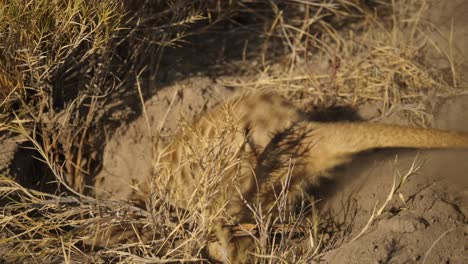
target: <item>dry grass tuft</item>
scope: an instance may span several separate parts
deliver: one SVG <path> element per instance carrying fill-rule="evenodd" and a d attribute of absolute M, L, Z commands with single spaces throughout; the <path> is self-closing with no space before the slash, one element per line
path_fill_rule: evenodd
<path fill-rule="evenodd" d="M 193 1 L 177 1 L 170 3 L 143 1 L 121 1 L 117 0 L 95 1 L 4 1 L 0 3 L 0 39 L 2 46 L 0 53 L 0 102 L 2 123 L 7 124 L 15 119 L 28 123 L 28 133 L 41 143 L 51 157 L 50 161 L 62 163 L 67 175 L 67 182 L 80 192 L 85 192 L 85 177 L 91 174 L 99 161 L 98 152 L 104 147 L 102 126 L 112 126 L 121 117 L 111 117 L 111 113 L 123 105 L 122 97 L 135 95 L 135 90 L 129 89 L 135 81 L 136 76 L 143 70 L 149 68 L 153 71 L 157 66 L 157 61 L 164 47 L 178 45 L 187 34 L 187 27 L 201 19 L 204 6 Z M 155 54 L 149 61 L 147 54 Z M 97 109 L 105 109 L 98 113 Z"/>
<path fill-rule="evenodd" d="M 382 104 L 382 116 L 402 112 L 415 124 L 426 126 L 432 122 L 432 112 L 437 98 L 452 96 L 464 88 L 456 70 L 457 61 L 447 52 L 442 52 L 429 36 L 434 27 L 422 19 L 421 14 L 427 10 L 427 4 L 401 1 L 377 5 L 373 11 L 366 6 L 339 1 L 335 4 L 313 7 L 301 13 L 302 17 L 292 19 L 279 11 L 277 15 L 278 23 L 274 24 L 270 30 L 271 34 L 276 36 L 286 43 L 287 54 L 280 63 L 280 67 L 274 63 L 263 62 L 263 72 L 246 82 L 225 82 L 227 86 L 283 92 L 294 98 L 312 98 L 314 103 L 328 105 L 336 103 L 358 105 L 364 102 L 373 102 Z M 444 57 L 452 67 L 452 72 L 444 75 L 425 61 L 425 54 L 433 52 Z M 347 26 L 333 21 L 343 19 L 342 23 L 348 22 Z M 320 18 L 331 17 L 331 21 Z M 284 67 L 289 67 L 289 71 L 284 71 Z"/>

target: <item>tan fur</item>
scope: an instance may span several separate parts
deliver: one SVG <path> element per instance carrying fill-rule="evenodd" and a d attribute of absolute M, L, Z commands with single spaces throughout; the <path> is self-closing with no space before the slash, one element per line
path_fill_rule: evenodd
<path fill-rule="evenodd" d="M 351 160 L 353 154 L 373 148 L 403 147 L 418 148 L 468 148 L 468 133 L 462 133 L 367 123 L 334 122 L 328 123 L 308 121 L 305 114 L 282 97 L 275 94 L 264 94 L 260 95 L 241 97 L 216 107 L 204 115 L 191 126 L 180 133 L 173 143 L 168 146 L 156 169 L 158 173 L 153 181 L 143 185 L 148 186 L 143 197 L 149 197 L 153 190 L 151 186 L 157 185 L 164 192 L 169 193 L 174 205 L 189 210 L 204 210 L 207 214 L 216 217 L 212 231 L 217 235 L 219 242 L 208 245 L 209 254 L 216 260 L 241 263 L 247 261 L 248 242 L 233 239 L 224 225 L 254 222 L 253 216 L 246 204 L 262 209 L 263 214 L 278 214 L 276 194 L 280 193 L 289 174 L 287 200 L 292 205 L 300 201 L 307 187 L 316 183 L 317 177 L 326 175 L 333 168 Z M 195 204 L 205 204 L 206 208 L 194 207 Z M 201 197 L 207 192 L 211 194 L 209 199 Z M 219 161 L 218 167 L 212 167 Z"/>

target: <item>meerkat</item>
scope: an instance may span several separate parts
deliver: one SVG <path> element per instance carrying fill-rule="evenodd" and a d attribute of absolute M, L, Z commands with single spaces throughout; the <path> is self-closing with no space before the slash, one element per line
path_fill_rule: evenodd
<path fill-rule="evenodd" d="M 361 122 L 319 122 L 307 120 L 307 115 L 281 96 L 272 93 L 240 97 L 217 106 L 206 113 L 191 125 L 185 128 L 165 150 L 155 168 L 156 174 L 143 185 L 138 199 L 146 200 L 153 194 L 155 188 L 168 194 L 175 206 L 189 211 L 202 210 L 214 219 L 212 231 L 219 240 L 207 245 L 208 253 L 212 259 L 229 263 L 246 263 L 249 259 L 248 251 L 252 241 L 248 239 L 235 239 L 225 225 L 255 222 L 250 208 L 259 208 L 262 214 L 275 216 L 278 212 L 277 196 L 284 188 L 284 182 L 288 181 L 286 200 L 290 209 L 303 198 L 303 194 L 310 186 L 318 183 L 317 179 L 321 176 L 328 176 L 331 169 L 350 161 L 355 153 L 377 148 L 468 148 L 468 133 L 455 132 Z M 209 199 L 203 198 L 206 192 L 210 193 Z"/>

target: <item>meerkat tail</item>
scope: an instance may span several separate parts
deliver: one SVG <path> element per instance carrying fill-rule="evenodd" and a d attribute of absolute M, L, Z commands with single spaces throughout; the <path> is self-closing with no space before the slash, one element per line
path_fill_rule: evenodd
<path fill-rule="evenodd" d="M 456 132 L 433 129 L 416 128 L 399 126 L 360 122 L 339 122 L 337 123 L 315 123 L 311 124 L 314 128 L 318 137 L 318 145 L 326 146 L 327 150 L 339 154 L 350 154 L 376 148 L 421 148 L 425 149 L 450 148 L 468 148 L 468 132 Z M 323 138 L 323 142 L 319 141 Z"/>

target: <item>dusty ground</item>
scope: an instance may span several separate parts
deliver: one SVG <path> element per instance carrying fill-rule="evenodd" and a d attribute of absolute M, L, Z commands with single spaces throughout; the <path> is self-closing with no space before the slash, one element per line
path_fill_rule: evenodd
<path fill-rule="evenodd" d="M 325 263 L 468 263 L 467 241 L 468 233 L 468 151 L 437 151 L 393 150 L 368 153 L 359 156 L 350 165 L 336 170 L 336 181 L 327 184 L 321 193 L 321 215 L 340 226 L 340 231 L 331 235 L 330 243 L 319 259 Z M 202 73 L 197 76 L 187 76 L 166 86 L 145 102 L 144 115 L 114 131 L 108 131 L 108 142 L 103 157 L 103 166 L 96 179 L 97 185 L 117 197 L 132 191 L 130 184 L 141 179 L 137 177 L 146 175 L 151 170 L 151 143 L 156 132 L 162 127 L 163 144 L 177 131 L 180 119 L 192 119 L 203 111 L 241 91 L 223 84 L 244 77 L 221 75 L 216 77 Z M 437 26 L 442 32 L 434 33 L 442 47 L 448 40 L 438 36 L 449 36 L 453 26 L 454 56 L 458 57 L 461 71 L 468 71 L 468 35 L 467 18 L 464 14 L 468 9 L 468 0 L 454 1 L 433 1 L 427 20 Z M 468 96 L 439 101 L 433 124 L 439 128 L 468 131 Z M 353 240 L 367 224 L 374 207 L 380 208 L 391 190 L 393 180 L 406 173 L 415 159 L 423 166 L 398 189 L 383 211 L 359 239 Z M 407 118 L 399 115 L 379 116 L 383 105 L 377 104 L 358 106 L 358 112 L 366 120 L 391 123 L 407 123 Z M 440 71 L 450 72 L 451 65 L 442 62 L 439 54 L 429 54 L 427 59 Z"/>
<path fill-rule="evenodd" d="M 468 181 L 466 177 L 468 151 L 428 151 L 395 150 L 376 153 L 364 154 L 354 160 L 350 166 L 338 172 L 337 182 L 334 182 L 331 194 L 325 198 L 324 211 L 333 216 L 334 220 L 350 228 L 350 232 L 344 236 L 345 241 L 336 249 L 325 253 L 324 260 L 333 263 L 420 263 L 424 260 L 428 263 L 467 263 L 466 248 L 467 231 L 466 227 L 467 193 Z M 468 126 L 463 120 L 467 113 L 467 97 L 456 100 L 450 100 L 444 105 L 437 116 L 436 123 L 438 127 L 468 131 Z M 355 237 L 367 223 L 374 207 L 380 208 L 391 190 L 394 177 L 398 183 L 401 176 L 406 174 L 415 160 L 423 166 L 415 174 L 410 176 L 386 207 L 385 213 L 379 217 L 363 236 L 352 242 L 346 242 L 347 239 Z M 459 116 L 459 120 L 454 120 L 453 116 Z"/>
<path fill-rule="evenodd" d="M 327 184 L 321 194 L 322 204 L 322 215 L 329 217 L 342 230 L 331 236 L 334 242 L 327 246 L 331 250 L 324 253 L 320 258 L 326 263 L 424 263 L 466 263 L 468 259 L 466 252 L 467 248 L 468 180 L 466 176 L 468 169 L 468 151 L 436 151 L 392 150 L 361 154 L 348 166 L 336 170 L 336 181 Z M 141 179 L 136 178 L 130 179 L 125 175 L 144 175 L 150 170 L 151 158 L 151 139 L 149 135 L 145 118 L 140 118 L 135 122 L 116 131 L 109 143 L 104 158 L 104 166 L 99 176 L 99 187 L 113 193 L 116 197 L 123 196 L 132 191 L 130 184 Z M 166 132 L 177 130 L 178 113 L 185 112 L 188 119 L 233 93 L 232 91 L 214 83 L 207 78 L 196 77 L 165 89 L 146 104 L 149 122 L 156 128 L 168 108 L 171 100 L 175 95 L 176 99 L 165 123 Z M 445 101 L 440 107 L 435 117 L 435 126 L 440 128 L 463 131 L 468 131 L 468 123 L 464 120 L 468 113 L 468 96 Z M 423 166 L 405 182 L 387 205 L 384 211 L 361 237 L 351 243 L 350 240 L 358 235 L 368 222 L 374 207 L 380 208 L 391 191 L 394 179 L 398 182 L 409 170 L 413 162 Z M 395 117 L 388 117 L 386 122 L 395 123 Z M 180 95 L 174 94 L 181 88 Z M 369 115 L 367 108 L 362 111 Z"/>

